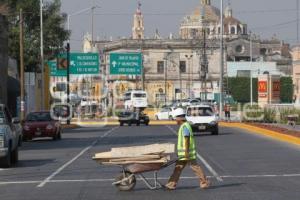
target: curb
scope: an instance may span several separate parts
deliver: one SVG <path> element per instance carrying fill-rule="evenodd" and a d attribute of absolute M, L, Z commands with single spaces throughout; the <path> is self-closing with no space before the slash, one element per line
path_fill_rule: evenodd
<path fill-rule="evenodd" d="M 297 145 L 300 146 L 300 138 L 284 134 L 278 132 L 265 129 L 254 126 L 241 123 L 228 123 L 222 122 L 221 121 L 220 126 L 232 128 L 238 128 L 243 129 L 256 134 L 266 136 L 273 139 L 291 144 Z"/>
<path fill-rule="evenodd" d="M 62 124 L 62 128 L 65 129 L 72 129 L 79 128 L 79 126 L 80 125 L 76 124 L 73 123 L 69 125 L 65 124 Z"/>

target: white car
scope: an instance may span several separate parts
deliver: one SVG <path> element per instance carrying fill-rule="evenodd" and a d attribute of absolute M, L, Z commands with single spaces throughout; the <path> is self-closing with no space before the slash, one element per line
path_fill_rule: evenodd
<path fill-rule="evenodd" d="M 178 109 L 173 107 L 172 107 L 168 107 L 166 108 L 162 108 L 161 111 L 156 113 L 155 115 L 155 119 L 158 120 L 174 120 L 174 117 L 175 119 L 173 112 L 174 114 L 174 110 Z"/>
<path fill-rule="evenodd" d="M 210 132 L 214 135 L 218 135 L 219 133 L 218 122 L 218 118 L 217 114 L 212 110 L 214 110 L 211 106 L 207 105 L 194 105 L 196 106 L 191 106 L 187 107 L 186 114 L 186 119 L 191 125 L 194 132 Z"/>
<path fill-rule="evenodd" d="M 197 105 L 201 104 L 201 101 L 197 99 L 184 99 L 186 100 L 182 100 L 180 103 L 181 106 L 184 107 L 195 105 Z"/>

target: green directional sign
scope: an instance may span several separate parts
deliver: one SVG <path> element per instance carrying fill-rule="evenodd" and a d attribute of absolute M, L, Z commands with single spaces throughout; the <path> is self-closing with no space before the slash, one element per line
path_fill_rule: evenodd
<path fill-rule="evenodd" d="M 70 53 L 70 74 L 74 75 L 91 74 L 99 74 L 99 65 L 100 67 L 99 59 L 99 55 L 96 53 Z M 47 63 L 50 68 L 50 76 L 67 76 L 67 70 L 66 70 L 61 67 L 62 69 L 58 69 L 57 65 L 57 61 L 50 61 Z M 66 54 L 62 54 L 58 56 L 60 57 L 58 58 L 62 58 L 66 59 L 67 55 Z"/>
<path fill-rule="evenodd" d="M 56 76 L 58 77 L 67 76 L 67 71 L 65 70 L 58 70 L 57 67 L 57 61 L 48 61 L 47 64 L 50 69 L 50 76 Z"/>
<path fill-rule="evenodd" d="M 142 71 L 142 54 L 140 53 L 111 53 L 110 56 L 110 74 L 113 75 L 140 75 Z"/>
<path fill-rule="evenodd" d="M 99 54 L 95 53 L 71 53 L 70 56 L 70 74 L 99 74 Z"/>

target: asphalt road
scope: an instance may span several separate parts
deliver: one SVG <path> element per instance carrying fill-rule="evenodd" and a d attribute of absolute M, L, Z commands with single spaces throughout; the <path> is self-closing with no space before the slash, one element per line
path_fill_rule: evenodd
<path fill-rule="evenodd" d="M 91 158 L 95 153 L 109 150 L 113 147 L 139 145 L 155 143 L 172 142 L 176 143 L 176 126 L 167 126 L 115 127 L 111 126 L 102 128 L 81 128 L 65 131 L 61 141 L 39 140 L 24 143 L 20 151 L 20 161 L 17 167 L 9 169 L 0 169 L 0 200 L 67 200 L 126 199 L 130 200 L 141 199 L 168 199 L 177 200 L 181 199 L 232 200 L 255 200 L 259 199 L 268 200 L 300 200 L 300 148 L 295 146 L 283 143 L 237 129 L 221 128 L 219 136 L 212 136 L 208 134 L 203 134 L 196 137 L 197 143 L 198 159 L 212 183 L 212 188 L 205 190 L 200 190 L 198 181 L 190 169 L 186 168 L 179 183 L 176 191 L 157 190 L 153 191 L 149 190 L 142 181 L 138 181 L 135 190 L 128 192 L 120 192 L 111 184 L 120 171 L 120 168 L 113 166 L 101 166 L 95 162 Z M 174 167 L 170 167 L 160 171 L 159 176 L 161 182 L 165 184 Z M 153 173 L 147 173 L 146 177 L 151 177 Z"/>

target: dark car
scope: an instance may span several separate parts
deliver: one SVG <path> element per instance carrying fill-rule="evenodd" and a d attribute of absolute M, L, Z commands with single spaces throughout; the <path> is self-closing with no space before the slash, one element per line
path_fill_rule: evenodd
<path fill-rule="evenodd" d="M 128 126 L 132 126 L 130 125 L 135 124 L 138 126 L 141 124 L 146 124 L 144 125 L 148 126 L 150 121 L 149 117 L 146 114 L 142 113 L 134 112 L 124 111 L 126 112 L 122 112 L 118 115 L 120 126 L 123 126 L 124 124 L 128 124 Z"/>
<path fill-rule="evenodd" d="M 61 134 L 62 130 L 60 122 L 53 119 L 52 119 L 51 115 L 49 111 L 44 111 L 46 112 L 33 112 L 28 114 L 25 120 L 23 128 L 23 138 L 26 142 L 26 140 L 30 140 L 34 138 L 46 137 L 50 137 L 54 140 L 61 139 Z"/>

